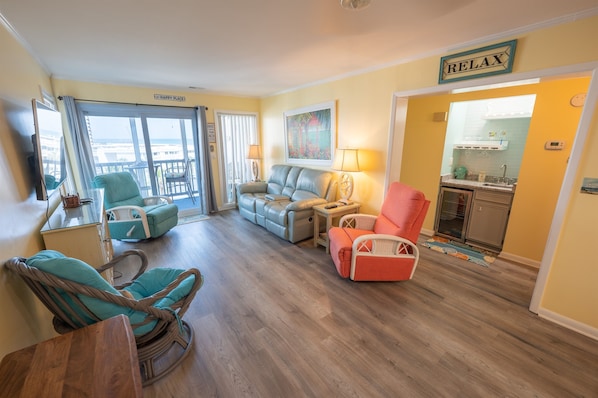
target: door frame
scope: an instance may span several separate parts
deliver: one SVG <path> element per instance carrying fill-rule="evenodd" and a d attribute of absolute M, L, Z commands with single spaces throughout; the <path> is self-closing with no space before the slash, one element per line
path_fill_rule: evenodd
<path fill-rule="evenodd" d="M 410 97 L 429 94 L 438 94 L 456 89 L 467 88 L 537 78 L 554 78 L 564 76 L 591 76 L 584 108 L 582 112 L 554 213 L 529 308 L 531 312 L 538 314 L 541 310 L 540 305 L 556 250 L 559 235 L 563 226 L 565 215 L 575 188 L 575 178 L 580 164 L 584 146 L 588 137 L 598 98 L 598 62 L 588 62 L 590 63 L 575 64 L 559 67 L 492 77 L 471 81 L 463 81 L 413 90 L 393 92 L 392 100 L 388 147 L 389 151 L 387 159 L 385 179 L 385 191 L 392 180 L 400 176 L 402 160 L 402 150 L 404 142 L 407 106 Z"/>
<path fill-rule="evenodd" d="M 147 159 L 148 168 L 153 195 L 159 195 L 155 172 L 154 161 L 152 152 L 150 134 L 147 119 L 155 119 L 159 118 L 166 119 L 191 120 L 191 136 L 194 141 L 198 140 L 198 123 L 194 111 L 195 108 L 132 104 L 125 103 L 103 102 L 95 102 L 79 101 L 77 106 L 80 120 L 85 120 L 85 116 L 139 118 L 141 123 L 144 142 L 144 147 L 140 147 L 138 151 L 144 151 Z M 189 209 L 179 211 L 179 216 L 186 216 L 203 213 L 201 197 L 197 202 L 197 206 Z M 202 154 L 198 151 L 195 155 L 196 158 L 194 163 L 196 180 L 195 183 L 199 188 L 201 185 L 201 177 L 198 171 L 199 158 Z M 181 143 L 185 152 L 187 147 L 186 142 L 183 142 L 181 136 Z"/>

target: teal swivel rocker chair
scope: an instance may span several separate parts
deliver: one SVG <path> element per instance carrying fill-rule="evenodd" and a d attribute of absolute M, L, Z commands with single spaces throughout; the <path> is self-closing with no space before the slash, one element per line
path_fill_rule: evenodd
<path fill-rule="evenodd" d="M 111 238 L 119 240 L 138 240 L 160 237 L 178 224 L 178 208 L 169 197 L 162 196 L 142 197 L 139 188 L 132 175 L 126 171 L 95 176 L 93 182 L 94 188 L 104 188 L 104 203 L 108 218 L 108 222 Z"/>
<path fill-rule="evenodd" d="M 58 333 L 63 334 L 118 315 L 128 316 L 135 338 L 143 385 L 149 385 L 165 376 L 175 369 L 192 350 L 193 327 L 182 318 L 203 283 L 202 273 L 196 268 L 181 269 L 156 267 L 148 270 L 148 258 L 142 250 L 127 250 L 97 269 L 78 259 L 67 257 L 56 251 L 44 250 L 28 258 L 15 257 L 5 262 L 5 267 L 20 276 L 33 292 L 54 315 L 53 326 Z M 113 286 L 99 274 L 121 264 L 134 272 L 138 268 L 136 274 L 119 286 Z"/>

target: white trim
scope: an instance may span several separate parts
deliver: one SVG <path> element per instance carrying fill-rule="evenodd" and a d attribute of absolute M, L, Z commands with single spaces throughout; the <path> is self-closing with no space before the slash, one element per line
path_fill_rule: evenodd
<path fill-rule="evenodd" d="M 598 329 L 559 314 L 552 311 L 541 308 L 537 315 L 542 318 L 558 324 L 564 327 L 596 340 L 598 340 Z"/>
<path fill-rule="evenodd" d="M 3 25 L 6 29 L 15 39 L 35 60 L 42 68 L 47 75 L 51 75 L 51 73 L 47 66 L 39 57 L 33 50 L 29 43 L 22 37 L 10 23 L 2 13 L 0 13 L 0 24 Z"/>

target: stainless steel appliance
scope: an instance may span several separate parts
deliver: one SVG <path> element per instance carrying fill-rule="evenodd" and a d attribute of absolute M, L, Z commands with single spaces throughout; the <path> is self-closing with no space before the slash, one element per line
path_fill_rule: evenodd
<path fill-rule="evenodd" d="M 473 194 L 473 190 L 445 187 L 441 187 L 439 195 L 438 206 L 436 213 L 435 228 L 436 234 L 442 236 L 461 242 L 465 242 L 466 232 Z"/>

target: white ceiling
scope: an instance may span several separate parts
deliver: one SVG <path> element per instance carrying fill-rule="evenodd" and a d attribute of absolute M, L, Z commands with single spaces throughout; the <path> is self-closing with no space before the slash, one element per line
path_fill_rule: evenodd
<path fill-rule="evenodd" d="M 196 87 L 204 92 L 261 97 L 322 81 L 391 65 L 426 56 L 458 51 L 465 46 L 505 38 L 504 32 L 519 33 L 535 28 L 598 14 L 598 0 L 373 0 L 369 7 L 360 11 L 342 10 L 338 0 L 105 0 L 101 1 L 71 0 L 0 0 L 0 13 L 4 20 L 50 73 L 57 78 L 179 90 Z"/>

